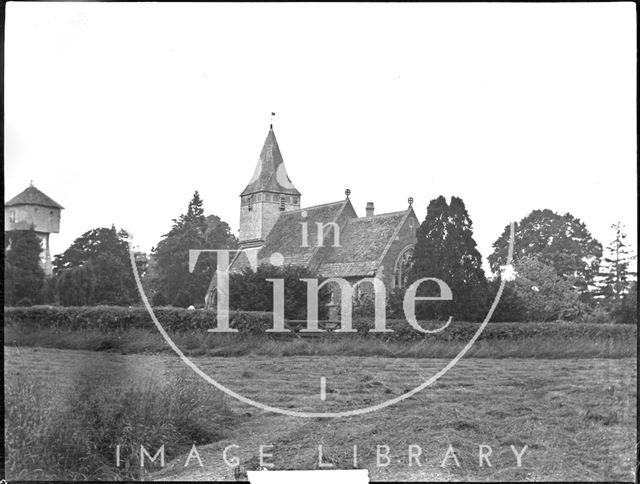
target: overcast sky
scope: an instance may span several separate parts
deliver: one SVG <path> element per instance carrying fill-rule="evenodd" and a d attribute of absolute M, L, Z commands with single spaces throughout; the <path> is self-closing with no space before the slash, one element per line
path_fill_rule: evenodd
<path fill-rule="evenodd" d="M 10 3 L 6 9 L 5 80 L 5 202 L 28 186 L 29 181 L 64 206 L 60 233 L 51 237 L 52 253 L 63 252 L 75 238 L 92 228 L 114 224 L 130 231 L 141 250 L 149 251 L 185 209 L 195 189 L 203 196 L 205 212 L 221 216 L 237 235 L 240 193 L 251 178 L 274 111 L 274 128 L 291 181 L 301 191 L 303 207 L 343 199 L 346 187 L 360 216 L 367 202 L 374 201 L 377 214 L 405 209 L 410 195 L 419 220 L 424 219 L 428 202 L 439 195 L 462 197 L 473 221 L 475 238 L 485 259 L 506 224 L 540 208 L 578 216 L 605 246 L 613 236 L 609 225 L 619 220 L 626 224 L 630 241 L 636 246 L 636 23 L 634 3 L 582 4 L 320 4 Z"/>

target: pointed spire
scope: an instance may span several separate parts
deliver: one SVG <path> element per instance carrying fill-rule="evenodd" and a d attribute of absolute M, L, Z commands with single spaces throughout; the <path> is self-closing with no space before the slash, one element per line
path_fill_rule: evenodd
<path fill-rule="evenodd" d="M 247 186 L 241 194 L 241 196 L 264 191 L 300 196 L 300 193 L 291 182 L 287 174 L 279 147 L 272 127 L 271 125 L 252 178 Z"/>

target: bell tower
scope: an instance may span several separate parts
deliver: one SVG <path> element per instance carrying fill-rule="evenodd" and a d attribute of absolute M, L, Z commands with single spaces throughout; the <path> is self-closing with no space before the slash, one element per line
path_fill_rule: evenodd
<path fill-rule="evenodd" d="M 273 227 L 281 212 L 299 209 L 301 194 L 294 186 L 288 177 L 280 150 L 273 129 L 271 125 L 253 175 L 248 184 L 241 194 L 239 240 L 241 248 L 246 249 L 262 246 L 268 234 Z"/>

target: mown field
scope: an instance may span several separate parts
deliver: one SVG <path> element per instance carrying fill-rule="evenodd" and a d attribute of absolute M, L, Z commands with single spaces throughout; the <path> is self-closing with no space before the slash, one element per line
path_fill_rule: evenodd
<path fill-rule="evenodd" d="M 123 355 L 119 353 L 5 346 L 5 393 L 12 395 L 12 406 L 22 402 L 40 421 L 18 421 L 26 429 L 44 429 L 73 397 L 83 373 L 92 374 L 93 388 L 107 387 L 126 380 L 145 388 L 156 385 L 143 401 L 160 392 L 164 397 L 147 410 L 158 415 L 165 404 L 181 408 L 197 394 L 200 405 L 187 407 L 199 417 L 182 421 L 185 426 L 213 421 L 208 433 L 184 435 L 167 430 L 166 435 L 143 433 L 151 425 L 167 425 L 181 413 L 166 411 L 168 417 L 143 415 L 130 419 L 131 425 L 120 427 L 124 435 L 111 435 L 105 456 L 112 450 L 113 458 L 102 462 L 101 476 L 115 476 L 115 445 L 134 446 L 153 436 L 153 442 L 145 442 L 153 455 L 162 441 L 171 459 L 164 468 L 149 469 L 145 478 L 179 480 L 243 479 L 245 471 L 258 468 L 259 445 L 270 445 L 275 469 L 309 469 L 318 468 L 318 445 L 323 445 L 324 461 L 343 469 L 353 467 L 353 445 L 357 445 L 358 467 L 368 469 L 371 480 L 514 480 L 633 481 L 635 476 L 636 436 L 636 357 L 600 358 L 464 358 L 432 386 L 392 407 L 363 415 L 337 419 L 305 419 L 265 412 L 204 386 L 176 356 L 164 353 Z M 236 392 L 270 405 L 301 411 L 341 411 L 374 404 L 403 393 L 440 370 L 447 359 L 367 356 L 259 355 L 250 352 L 243 356 L 193 356 L 194 363 Z M 21 478 L 38 478 L 33 469 L 20 471 L 20 456 L 5 446 L 6 459 Z M 242 461 L 238 470 L 226 466 L 221 453 L 230 443 L 239 446 L 231 452 Z M 189 439 L 197 441 L 202 467 L 194 459 L 185 467 Z M 478 466 L 478 445 L 491 446 L 490 466 Z M 376 445 L 389 446 L 389 466 L 377 466 Z M 31 385 L 49 399 L 29 400 L 31 393 L 11 391 Z M 111 418 L 128 419 L 125 410 L 141 406 L 136 404 L 110 410 Z M 450 458 L 444 468 L 441 464 L 449 445 L 453 447 L 461 467 Z M 408 446 L 420 446 L 419 466 L 414 459 L 409 466 Z M 68 413 L 63 416 L 69 427 L 83 415 Z M 511 446 L 520 451 L 527 445 L 519 468 Z M 320 399 L 320 380 L 326 378 L 326 400 Z M 172 398 L 186 388 L 198 388 L 184 398 Z M 8 419 L 5 406 L 5 423 L 10 433 L 16 417 Z M 102 397 L 115 406 L 106 393 L 93 400 L 98 408 Z M 17 477 L 5 469 L 8 480 Z M 100 409 L 90 411 L 99 417 Z M 199 392 L 209 392 L 205 399 Z"/>

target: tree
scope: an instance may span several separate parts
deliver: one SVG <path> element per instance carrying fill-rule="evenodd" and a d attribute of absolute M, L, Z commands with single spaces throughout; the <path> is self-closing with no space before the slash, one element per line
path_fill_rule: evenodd
<path fill-rule="evenodd" d="M 249 267 L 239 273 L 229 274 L 229 307 L 233 310 L 256 311 L 273 311 L 273 290 L 274 284 L 266 279 L 284 279 L 284 310 L 286 319 L 307 319 L 307 284 L 300 279 L 307 278 L 317 278 L 317 274 L 302 266 L 289 265 L 282 267 L 278 267 L 268 264 L 261 264 L 255 272 Z M 325 285 L 319 292 L 318 300 L 319 318 L 322 319 L 326 317 L 326 306 L 330 298 L 330 289 Z"/>
<path fill-rule="evenodd" d="M 638 289 L 636 280 L 630 286 L 629 291 L 624 294 L 619 304 L 612 313 L 617 323 L 632 324 L 638 324 L 637 293 Z"/>
<path fill-rule="evenodd" d="M 55 277 L 45 277 L 44 284 L 41 293 L 41 297 L 40 304 L 54 304 L 58 301 L 57 295 L 57 291 L 56 284 L 57 282 Z"/>
<path fill-rule="evenodd" d="M 572 320 L 579 314 L 581 307 L 579 300 L 579 293 L 576 289 L 571 279 L 558 275 L 553 267 L 532 256 L 526 256 L 520 258 L 514 265 L 516 276 L 514 281 L 515 293 L 524 306 L 526 321 L 550 321 L 566 319 Z"/>
<path fill-rule="evenodd" d="M 452 263 L 451 271 L 452 289 L 454 296 L 457 318 L 476 320 L 483 316 L 487 294 L 487 282 L 482 265 L 482 256 L 477 249 L 477 245 L 473 237 L 472 223 L 462 199 L 454 196 L 451 200 L 449 208 L 451 217 L 446 239 L 447 257 Z"/>
<path fill-rule="evenodd" d="M 505 286 L 496 308 L 491 318 L 491 322 L 520 322 L 527 320 L 527 308 L 525 303 L 521 298 L 518 293 L 515 280 L 505 281 Z M 495 278 L 489 282 L 489 294 L 497 294 L 501 283 L 501 278 Z M 488 299 L 487 312 L 493 301 Z"/>
<path fill-rule="evenodd" d="M 631 261 L 635 259 L 630 250 L 630 246 L 624 242 L 627 236 L 621 223 L 617 222 L 611 226 L 615 234 L 614 239 L 606 249 L 607 252 L 603 260 L 604 264 L 600 274 L 602 278 L 600 285 L 602 294 L 614 305 L 619 304 L 624 295 L 628 292 L 635 272 L 631 272 L 629 268 Z"/>
<path fill-rule="evenodd" d="M 76 239 L 64 253 L 56 256 L 54 260 L 54 272 L 59 280 L 59 295 L 62 303 L 74 301 L 73 306 L 80 300 L 84 304 L 94 304 L 127 305 L 139 299 L 138 291 L 136 286 L 129 255 L 128 234 L 124 229 L 119 231 L 113 226 L 109 228 L 97 228 L 86 232 Z M 93 290 L 88 292 L 78 289 L 83 296 L 79 296 L 75 286 L 88 280 L 94 281 Z M 74 269 L 79 269 L 74 272 L 66 272 Z M 66 293 L 70 290 L 72 294 Z"/>
<path fill-rule="evenodd" d="M 204 216 L 201 198 L 196 190 L 185 214 L 180 215 L 178 219 L 173 219 L 173 226 L 153 250 L 149 262 L 145 284 L 149 286 L 153 294 L 162 293 L 162 299 L 181 306 L 195 304 L 203 301 L 207 289 L 216 268 L 216 256 L 211 253 L 201 253 L 193 272 L 189 273 L 189 251 L 193 249 L 237 249 L 237 239 L 231 232 L 228 224 L 215 215 Z"/>
<path fill-rule="evenodd" d="M 59 274 L 57 287 L 60 304 L 64 306 L 85 306 L 94 304 L 96 300 L 95 296 L 97 280 L 91 262 L 84 265 L 70 268 L 64 270 Z"/>
<path fill-rule="evenodd" d="M 40 302 L 41 294 L 45 278 L 45 274 L 40 262 L 40 254 L 42 250 L 41 241 L 34 232 L 25 230 L 5 232 L 5 259 L 4 304 L 8 306 L 17 304 L 18 302 L 35 304 Z"/>
<path fill-rule="evenodd" d="M 554 268 L 558 275 L 572 279 L 581 293 L 586 294 L 594 283 L 594 279 L 597 274 L 602 254 L 602 245 L 591 236 L 584 223 L 570 214 L 559 215 L 548 209 L 533 211 L 518 223 L 515 231 L 513 263 L 524 257 L 535 257 L 541 262 Z M 488 258 L 493 273 L 499 275 L 500 267 L 506 264 L 510 237 L 510 226 L 506 225 L 502 235 L 493 243 L 494 251 Z"/>
<path fill-rule="evenodd" d="M 417 241 L 414 251 L 412 265 L 408 277 L 409 284 L 426 277 L 437 278 L 445 282 L 452 289 L 453 301 L 417 305 L 416 314 L 421 318 L 430 319 L 434 318 L 443 319 L 450 315 L 460 319 L 476 320 L 480 318 L 485 306 L 487 283 L 482 266 L 482 260 L 473 237 L 472 222 L 461 198 L 452 197 L 449 206 L 444 197 L 440 196 L 429 203 L 425 220 L 417 230 Z M 423 283 L 418 291 L 419 296 L 440 296 L 440 291 L 435 283 Z"/>

